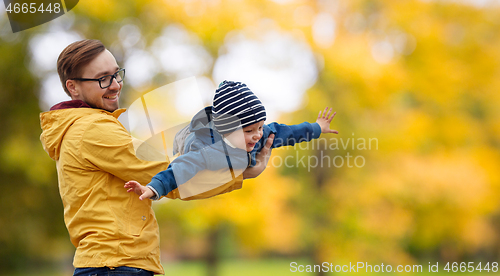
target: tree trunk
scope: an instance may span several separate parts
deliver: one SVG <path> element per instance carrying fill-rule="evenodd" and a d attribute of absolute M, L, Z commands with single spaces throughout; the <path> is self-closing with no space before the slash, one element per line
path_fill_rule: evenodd
<path fill-rule="evenodd" d="M 205 260 L 207 268 L 207 276 L 217 276 L 218 264 L 219 263 L 218 248 L 219 233 L 220 231 L 218 226 L 216 224 L 210 231 L 208 235 L 208 249 Z"/>

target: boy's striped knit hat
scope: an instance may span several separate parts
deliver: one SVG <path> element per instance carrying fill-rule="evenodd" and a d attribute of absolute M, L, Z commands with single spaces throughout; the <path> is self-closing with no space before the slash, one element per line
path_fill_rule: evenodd
<path fill-rule="evenodd" d="M 265 109 L 260 100 L 256 96 L 243 82 L 223 81 L 216 90 L 213 102 L 212 112 L 214 124 L 216 128 L 222 135 L 234 131 L 240 127 L 243 128 L 245 127 L 266 119 L 266 114 Z"/>

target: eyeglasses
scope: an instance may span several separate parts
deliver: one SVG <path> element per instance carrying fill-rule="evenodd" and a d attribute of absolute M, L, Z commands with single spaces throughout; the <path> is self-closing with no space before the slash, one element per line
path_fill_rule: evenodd
<path fill-rule="evenodd" d="M 99 78 L 97 79 L 83 78 L 73 78 L 70 80 L 89 81 L 98 81 L 101 88 L 104 89 L 108 87 L 112 84 L 114 78 L 117 82 L 118 83 L 122 82 L 125 76 L 125 70 L 126 69 L 122 68 L 118 70 L 118 71 L 111 75 L 107 75 Z"/>

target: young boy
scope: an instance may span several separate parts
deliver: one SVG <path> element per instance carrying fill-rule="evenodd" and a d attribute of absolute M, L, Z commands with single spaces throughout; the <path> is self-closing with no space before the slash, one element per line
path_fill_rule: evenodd
<path fill-rule="evenodd" d="M 219 86 L 215 94 L 212 107 L 207 107 L 194 116 L 189 127 L 189 132 L 195 134 L 187 137 L 176 151 L 182 154 L 172 161 L 168 169 L 155 175 L 149 184 L 144 186 L 135 181 L 129 181 L 125 185 L 129 192 L 133 191 L 139 195 L 141 200 L 148 198 L 156 200 L 191 180 L 199 173 L 205 170 L 214 171 L 229 171 L 233 177 L 240 174 L 246 167 L 253 167 L 257 165 L 256 156 L 263 148 L 267 141 L 271 148 L 292 145 L 296 143 L 318 138 L 321 133 L 338 133 L 337 131 L 330 129 L 330 124 L 336 113 L 331 114 L 332 109 L 325 108 L 322 114 L 321 110 L 315 123 L 304 122 L 298 125 L 288 125 L 273 123 L 265 125 L 266 114 L 265 109 L 260 101 L 246 85 L 240 82 L 224 81 Z M 218 178 L 217 174 L 213 173 L 209 178 L 213 178 L 211 185 L 216 187 L 218 183 L 225 183 L 223 177 Z M 205 181 L 207 177 L 197 177 L 198 181 Z"/>

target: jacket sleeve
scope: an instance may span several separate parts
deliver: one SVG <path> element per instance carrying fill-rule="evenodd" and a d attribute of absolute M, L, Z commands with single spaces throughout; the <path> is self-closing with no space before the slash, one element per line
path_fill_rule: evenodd
<path fill-rule="evenodd" d="M 316 123 L 312 123 L 306 122 L 296 125 L 289 125 L 281 124 L 274 122 L 264 126 L 263 137 L 259 141 L 250 154 L 250 167 L 256 166 L 256 154 L 261 151 L 264 146 L 267 139 L 270 134 L 275 134 L 274 140 L 271 148 L 276 148 L 284 146 L 293 146 L 295 143 L 306 142 L 319 138 L 321 131 L 321 127 Z"/>
<path fill-rule="evenodd" d="M 321 132 L 321 128 L 318 123 L 312 123 L 306 122 L 296 125 L 291 125 L 279 124 L 275 122 L 267 125 L 269 129 L 270 133 L 268 135 L 271 133 L 276 134 L 273 143 L 272 148 L 275 148 L 285 146 L 293 146 L 295 143 L 306 142 L 319 138 Z"/>
<path fill-rule="evenodd" d="M 195 151 L 188 152 L 178 157 L 172 161 L 167 170 L 160 172 L 154 176 L 148 185 L 157 193 L 159 197 L 165 196 L 194 177 L 199 173 L 206 170 L 213 171 L 224 171 L 229 172 L 231 169 L 241 171 L 247 167 L 249 162 L 247 153 L 243 150 L 234 148 L 219 142 Z M 224 186 L 226 180 L 216 177 L 217 173 L 213 173 L 210 185 L 214 187 Z"/>
<path fill-rule="evenodd" d="M 166 197 L 172 199 L 180 199 L 184 201 L 196 200 L 200 199 L 204 199 L 231 192 L 232 191 L 242 188 L 243 178 L 243 174 L 239 174 L 238 176 L 222 185 L 210 190 L 187 197 L 182 198 L 179 193 L 179 189 L 176 189 L 167 194 Z"/>
<path fill-rule="evenodd" d="M 136 156 L 132 141 L 132 138 L 125 128 L 114 118 L 103 118 L 101 117 L 88 126 L 82 137 L 81 148 L 81 152 L 83 159 L 87 162 L 84 165 L 89 167 L 89 169 L 99 169 L 109 173 L 125 181 L 134 180 L 144 184 L 149 182 L 154 175 L 161 171 L 166 169 L 169 164 L 169 160 L 161 161 L 149 161 L 141 160 Z"/>

